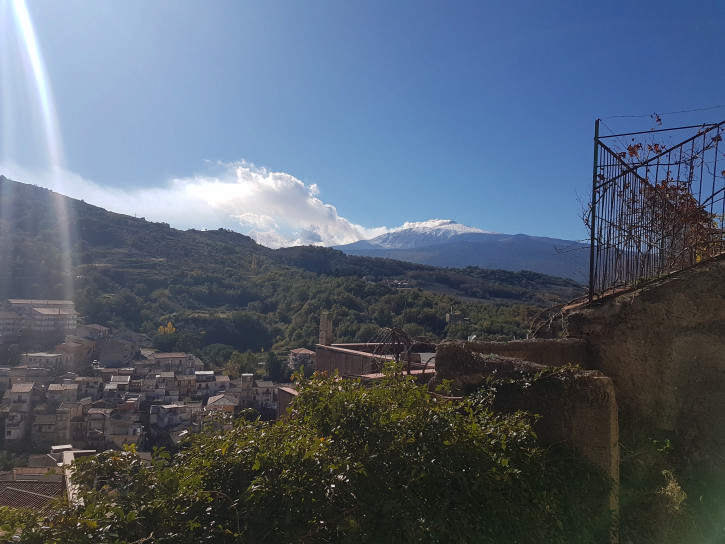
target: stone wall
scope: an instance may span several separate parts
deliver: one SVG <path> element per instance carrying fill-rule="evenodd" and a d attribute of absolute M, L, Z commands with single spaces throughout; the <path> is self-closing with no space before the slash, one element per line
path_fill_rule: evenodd
<path fill-rule="evenodd" d="M 560 366 L 564 364 L 578 365 L 585 367 L 590 358 L 587 340 L 575 338 L 557 338 L 555 339 L 541 339 L 519 340 L 504 342 L 467 342 L 466 347 L 472 351 L 485 354 L 489 353 L 526 360 L 531 362 L 549 366 Z"/>
<path fill-rule="evenodd" d="M 619 453 L 618 410 L 612 381 L 600 372 L 568 368 L 552 372 L 549 367 L 515 358 L 477 352 L 482 346 L 456 342 L 447 342 L 440 345 L 436 353 L 436 374 L 430 385 L 431 389 L 444 380 L 453 380 L 454 393 L 466 393 L 482 385 L 491 376 L 510 382 L 510 387 L 500 387 L 495 398 L 494 407 L 501 411 L 525 410 L 541 416 L 535 424 L 535 430 L 544 445 L 560 445 L 580 453 L 593 464 L 601 468 L 616 484 L 619 480 Z M 616 512 L 616 485 L 609 503 L 609 509 Z"/>
<path fill-rule="evenodd" d="M 619 292 L 589 304 L 564 309 L 561 329 L 549 331 L 553 336 L 565 331 L 569 338 L 498 343 L 441 344 L 436 355 L 436 380 L 451 379 L 461 391 L 471 390 L 491 375 L 512 378 L 512 388 L 501 388 L 496 398 L 496 408 L 503 410 L 524 409 L 542 416 L 537 425 L 537 432 L 545 443 L 562 443 L 578 451 L 595 464 L 605 469 L 617 481 L 619 466 L 619 430 L 629 445 L 655 438 L 670 438 L 680 465 L 695 470 L 705 469 L 704 474 L 721 476 L 725 471 L 722 453 L 725 449 L 725 418 L 720 417 L 725 409 L 725 255 L 671 275 L 641 284 L 638 288 Z M 566 381 L 532 382 L 531 387 L 519 387 L 539 366 L 527 361 L 553 366 L 575 363 L 585 370 Z M 616 505 L 616 494 L 612 494 L 611 505 Z"/>
<path fill-rule="evenodd" d="M 725 444 L 725 418 L 720 417 L 725 409 L 725 268 L 725 258 L 721 257 L 644 285 L 638 289 L 612 296 L 587 306 L 570 310 L 566 316 L 569 334 L 587 341 L 590 347 L 589 367 L 598 369 L 613 380 L 623 424 L 653 428 L 667 434 L 691 462 L 704 462 L 712 466 L 722 465 L 721 457 Z"/>

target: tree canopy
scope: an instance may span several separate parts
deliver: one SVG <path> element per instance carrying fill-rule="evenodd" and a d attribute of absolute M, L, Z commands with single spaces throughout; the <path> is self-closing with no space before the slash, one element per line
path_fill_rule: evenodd
<path fill-rule="evenodd" d="M 526 413 L 494 414 L 488 389 L 466 399 L 451 399 L 431 393 L 391 367 L 382 383 L 367 385 L 361 381 L 315 375 L 306 379 L 297 375 L 299 391 L 287 417 L 274 423 L 239 418 L 231 426 L 211 425 L 206 432 L 192 436 L 177 452 L 156 451 L 152 463 L 144 463 L 134 450 L 106 452 L 77 461 L 74 467 L 80 500 L 41 515 L 4 510 L 0 513 L 3 531 L 22 530 L 18 542 L 74 543 L 321 542 L 567 542 L 596 542 L 608 529 L 608 516 L 601 511 L 609 485 L 602 476 L 572 457 L 540 448 L 531 427 L 533 418 Z"/>

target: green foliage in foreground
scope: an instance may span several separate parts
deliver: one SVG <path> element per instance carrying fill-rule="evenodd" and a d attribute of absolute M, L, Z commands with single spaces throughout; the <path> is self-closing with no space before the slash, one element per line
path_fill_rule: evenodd
<path fill-rule="evenodd" d="M 431 395 L 410 378 L 391 372 L 383 383 L 370 387 L 355 381 L 315 376 L 300 383 L 300 392 L 287 419 L 271 424 L 239 419 L 230 430 L 211 429 L 194 437 L 177 453 L 157 452 L 151 465 L 143 463 L 134 451 L 109 452 L 77 461 L 75 478 L 83 503 L 61 506 L 48 515 L 27 515 L 7 510 L 0 512 L 4 531 L 23 530 L 18 543 L 73 543 L 320 542 L 452 542 L 566 543 L 599 541 L 607 531 L 607 517 L 601 510 L 608 487 L 603 478 L 579 463 L 558 457 L 538 447 L 528 414 L 493 414 L 488 391 L 458 402 Z"/>

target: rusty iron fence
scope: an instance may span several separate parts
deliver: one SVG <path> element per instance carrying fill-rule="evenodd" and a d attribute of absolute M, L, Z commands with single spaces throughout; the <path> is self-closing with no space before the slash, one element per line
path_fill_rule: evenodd
<path fill-rule="evenodd" d="M 713 124 L 600 136 L 600 119 L 595 124 L 592 199 L 585 217 L 591 234 L 589 300 L 640 281 L 671 273 L 722 253 L 725 249 L 725 161 L 722 134 L 725 121 Z M 674 136 L 681 140 L 676 145 L 668 145 Z"/>

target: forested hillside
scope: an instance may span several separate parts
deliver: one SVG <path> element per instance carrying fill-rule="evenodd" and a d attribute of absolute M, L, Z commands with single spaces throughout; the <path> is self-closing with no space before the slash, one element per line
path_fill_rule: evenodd
<path fill-rule="evenodd" d="M 73 298 L 84 321 L 146 333 L 163 349 L 192 351 L 214 344 L 226 344 L 240 351 L 281 350 L 293 347 L 312 347 L 317 339 L 320 312 L 332 312 L 336 341 L 368 341 L 381 326 L 400 326 L 410 334 L 449 337 L 507 338 L 525 336 L 530 319 L 543 309 L 583 294 L 583 288 L 572 281 L 529 272 L 516 273 L 475 268 L 443 269 L 384 259 L 348 256 L 333 248 L 301 247 L 272 250 L 259 245 L 247 236 L 225 230 L 203 231 L 179 231 L 166 225 L 118 214 L 46 190 L 0 178 L 0 298 Z M 466 321 L 447 325 L 445 315 L 452 310 L 464 313 Z M 158 333 L 160 326 L 173 324 L 173 332 Z"/>

